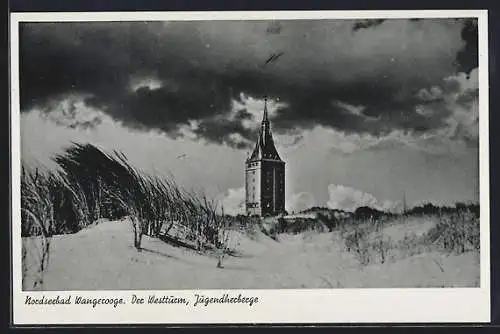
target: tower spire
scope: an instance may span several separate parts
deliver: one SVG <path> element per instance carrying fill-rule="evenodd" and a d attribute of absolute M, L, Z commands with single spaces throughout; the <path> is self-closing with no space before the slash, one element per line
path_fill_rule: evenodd
<path fill-rule="evenodd" d="M 271 129 L 268 113 L 267 102 L 267 95 L 264 100 L 264 109 L 262 121 L 258 137 L 255 148 L 250 157 L 249 161 L 261 158 L 270 159 L 279 161 L 281 160 L 274 144 Z"/>
<path fill-rule="evenodd" d="M 265 100 L 263 116 L 261 134 L 261 139 L 264 146 L 265 146 L 267 141 L 268 141 L 268 137 L 270 137 L 270 124 L 268 118 L 267 100 L 267 96 L 265 96 Z"/>
<path fill-rule="evenodd" d="M 268 99 L 266 95 L 264 101 L 265 102 L 264 109 L 263 120 L 263 124 L 264 122 L 268 123 L 269 122 L 268 119 L 268 114 L 267 103 Z"/>

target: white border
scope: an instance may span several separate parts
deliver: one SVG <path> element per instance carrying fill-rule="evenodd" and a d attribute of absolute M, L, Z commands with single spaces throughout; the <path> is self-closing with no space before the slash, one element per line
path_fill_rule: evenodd
<path fill-rule="evenodd" d="M 247 12 L 170 12 L 28 13 L 11 13 L 11 97 L 12 188 L 13 286 L 13 321 L 15 325 L 30 324 L 113 324 L 224 323 L 389 323 L 452 322 L 490 322 L 489 168 L 488 115 L 488 19 L 486 10 L 453 10 L 421 11 L 301 11 Z M 160 291 L 72 291 L 24 293 L 21 286 L 20 183 L 20 147 L 19 72 L 18 59 L 19 53 L 18 22 L 105 21 L 214 20 L 327 19 L 397 18 L 445 18 L 478 17 L 479 26 L 479 65 L 480 149 L 481 279 L 480 288 L 442 289 L 360 289 L 276 290 L 229 290 L 233 294 L 241 293 L 258 297 L 260 302 L 252 306 L 224 304 L 202 307 L 132 305 L 128 303 L 117 308 L 102 306 L 94 308 L 76 305 L 64 306 L 25 306 L 24 301 L 28 294 L 33 297 L 78 295 L 92 297 L 122 297 L 128 300 L 133 293 L 146 296 L 150 293 L 160 294 Z M 218 290 L 196 291 L 182 290 L 163 292 L 169 295 L 192 297 L 195 292 L 211 296 L 220 296 L 222 291 Z"/>

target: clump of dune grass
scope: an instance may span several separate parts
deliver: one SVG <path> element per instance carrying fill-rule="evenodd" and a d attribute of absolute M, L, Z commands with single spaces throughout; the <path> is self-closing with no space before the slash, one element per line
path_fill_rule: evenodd
<path fill-rule="evenodd" d="M 222 247 L 223 239 L 220 232 L 224 227 L 224 213 L 221 214 L 216 202 L 208 198 L 201 192 L 189 191 L 176 184 L 174 180 L 146 174 L 133 166 L 121 152 L 107 153 L 93 145 L 75 144 L 63 153 L 54 158 L 64 173 L 65 177 L 72 188 L 79 189 L 84 193 L 89 214 L 88 221 L 95 221 L 102 218 L 115 219 L 126 215 L 132 219 L 134 230 L 134 245 L 139 251 L 143 234 L 158 236 L 163 228 L 163 233 L 167 233 L 174 224 L 182 225 L 188 232 L 186 238 L 196 243 L 196 248 L 200 250 L 207 246 Z"/>
<path fill-rule="evenodd" d="M 36 170 L 31 173 L 27 172 L 23 166 L 21 174 L 21 233 L 23 237 L 29 236 L 34 238 L 22 239 L 22 255 L 23 259 L 22 272 L 22 284 L 24 289 L 29 289 L 43 286 L 43 276 L 49 261 L 50 241 L 51 226 L 54 224 L 54 205 L 50 198 L 50 178 Z M 28 282 L 28 276 L 34 276 L 33 282 Z"/>
<path fill-rule="evenodd" d="M 58 165 L 60 170 L 71 189 L 76 193 L 80 194 L 83 204 L 88 208 L 83 212 L 86 215 L 79 217 L 86 222 L 81 224 L 87 225 L 97 221 L 102 218 L 116 219 L 122 217 L 127 213 L 113 199 L 108 196 L 109 192 L 115 192 L 136 185 L 133 176 L 130 172 L 120 161 L 120 153 L 109 154 L 93 145 L 87 144 L 85 145 L 73 143 L 71 147 L 67 148 L 63 153 L 56 155 L 53 159 Z"/>
<path fill-rule="evenodd" d="M 340 234 L 344 241 L 345 249 L 349 252 L 353 253 L 362 265 L 368 265 L 371 261 L 371 255 L 370 250 L 369 235 L 374 231 L 371 226 L 367 223 L 362 224 L 358 223 L 359 224 L 347 225 L 347 224 L 342 226 Z"/>
<path fill-rule="evenodd" d="M 37 242 L 37 246 L 26 244 L 24 248 L 23 273 L 29 251 L 42 245 L 36 271 L 40 277 L 35 284 L 40 285 L 43 280 L 42 276 L 48 264 L 51 237 L 56 234 L 74 233 L 103 219 L 117 219 L 129 217 L 133 223 L 134 237 L 134 247 L 140 252 L 143 234 L 158 238 L 161 233 L 167 234 L 174 225 L 179 225 L 187 232 L 185 236 L 187 240 L 193 242 L 198 250 L 213 248 L 226 253 L 228 236 L 227 227 L 228 223 L 223 211 L 216 202 L 200 192 L 189 191 L 176 184 L 173 180 L 147 174 L 132 166 L 124 155 L 116 150 L 110 153 L 90 144 L 80 144 L 74 143 L 67 149 L 53 158 L 59 168 L 55 171 L 23 168 L 21 179 L 22 235 L 26 241 L 33 237 L 38 237 L 42 242 Z"/>
<path fill-rule="evenodd" d="M 480 245 L 479 230 L 479 218 L 477 210 L 471 210 L 464 206 L 458 206 L 452 209 L 448 208 L 431 214 L 416 214 L 394 215 L 387 219 L 372 219 L 360 220 L 356 219 L 343 224 L 339 230 L 346 250 L 355 255 L 361 265 L 366 265 L 376 263 L 382 263 L 433 251 L 448 254 L 460 254 L 468 252 L 479 252 Z M 423 223 L 433 221 L 433 226 L 423 233 L 418 234 L 410 229 L 396 240 L 386 233 L 386 228 L 390 226 L 404 226 L 407 220 L 421 221 Z"/>
<path fill-rule="evenodd" d="M 73 198 L 63 179 L 59 173 L 51 172 L 41 172 L 38 168 L 30 171 L 23 165 L 21 173 L 21 227 L 23 264 L 22 268 L 23 288 L 42 288 L 44 273 L 49 263 L 50 243 L 52 236 L 62 231 L 67 231 L 74 226 L 65 223 L 73 218 L 72 204 Z M 28 282 L 27 276 L 33 277 L 32 281 Z"/>

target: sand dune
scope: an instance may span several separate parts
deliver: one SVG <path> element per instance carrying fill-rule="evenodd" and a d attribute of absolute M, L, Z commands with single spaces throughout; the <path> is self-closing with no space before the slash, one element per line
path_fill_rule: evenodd
<path fill-rule="evenodd" d="M 410 287 L 474 287 L 479 285 L 479 261 L 476 254 L 447 255 L 431 252 L 381 264 L 361 266 L 352 254 L 346 251 L 337 232 L 326 233 L 306 232 L 296 235 L 279 235 L 276 241 L 259 232 L 251 235 L 236 231 L 231 235 L 230 246 L 238 250 L 238 255 L 224 258 L 224 268 L 216 268 L 217 256 L 168 245 L 161 240 L 145 237 L 143 241 L 143 252 L 137 252 L 133 247 L 132 227 L 128 221 L 115 222 L 104 222 L 71 235 L 60 235 L 52 238 L 49 267 L 44 277 L 43 290 L 119 290 L 142 289 L 146 290 L 165 289 L 220 289 L 243 288 L 247 289 L 308 288 L 387 288 Z"/>

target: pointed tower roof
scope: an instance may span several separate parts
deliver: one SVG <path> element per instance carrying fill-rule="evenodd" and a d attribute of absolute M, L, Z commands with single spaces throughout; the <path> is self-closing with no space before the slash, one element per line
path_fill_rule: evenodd
<path fill-rule="evenodd" d="M 265 97 L 264 104 L 264 110 L 262 123 L 266 123 L 269 124 L 268 116 L 267 101 L 267 97 Z"/>
<path fill-rule="evenodd" d="M 263 117 L 259 134 L 255 147 L 250 157 L 247 161 L 251 161 L 263 159 L 275 160 L 282 161 L 275 147 L 270 127 L 270 123 L 268 117 L 267 100 L 266 96 L 264 107 Z"/>

